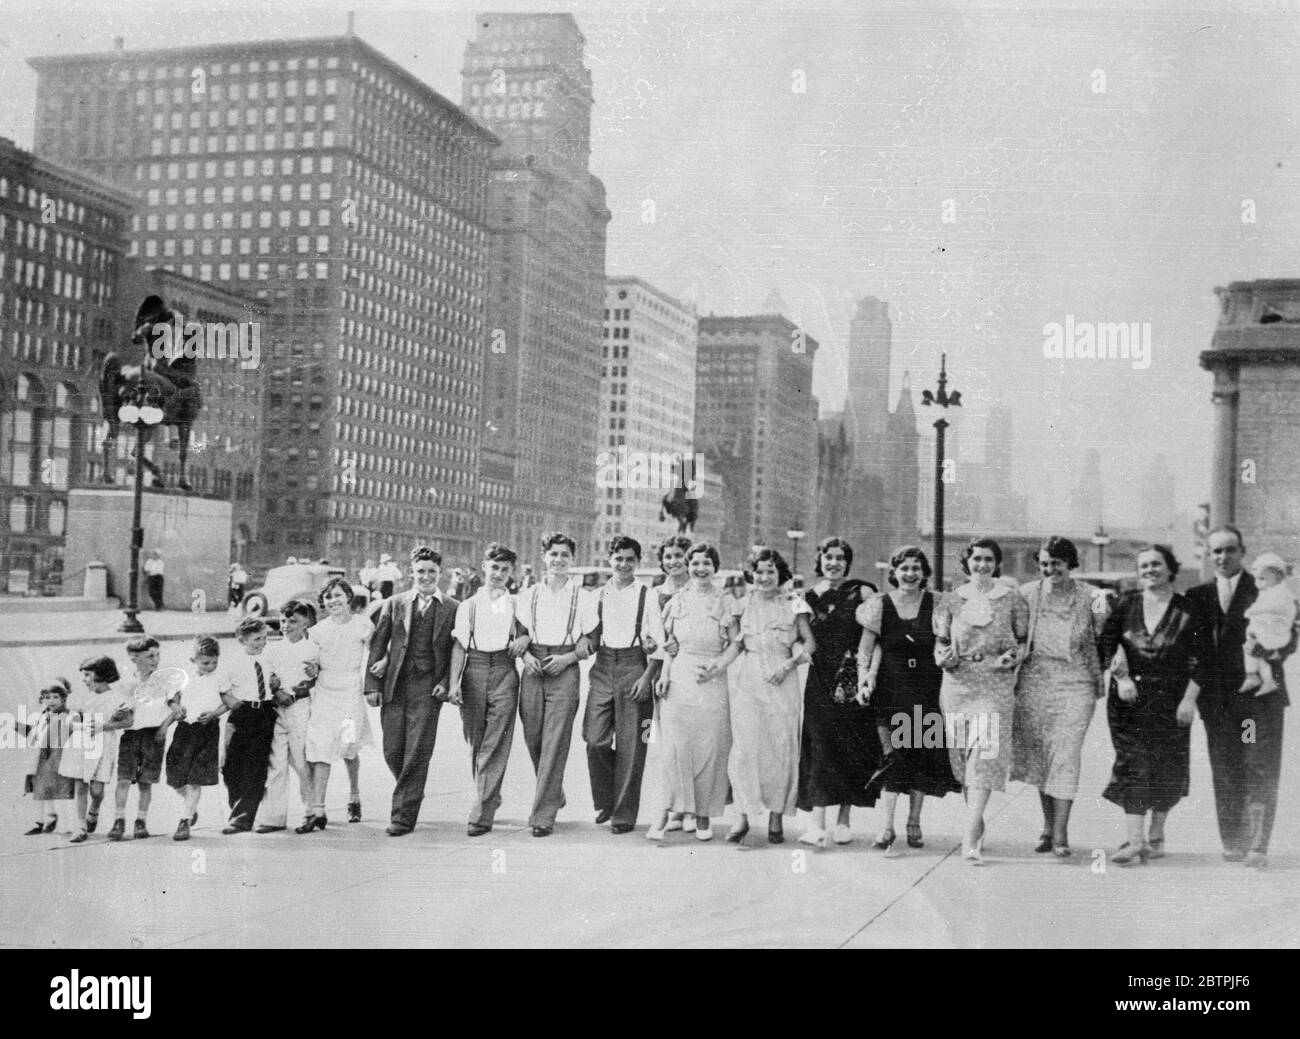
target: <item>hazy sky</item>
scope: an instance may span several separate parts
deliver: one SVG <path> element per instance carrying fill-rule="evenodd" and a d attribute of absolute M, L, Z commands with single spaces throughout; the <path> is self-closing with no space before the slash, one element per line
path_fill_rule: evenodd
<path fill-rule="evenodd" d="M 342 33 L 350 6 L 358 35 L 458 103 L 462 59 L 477 10 L 570 10 L 586 36 L 594 82 L 593 171 L 605 181 L 611 213 L 607 269 L 640 276 L 710 313 L 756 312 L 774 287 L 821 345 L 815 387 L 824 409 L 843 402 L 847 323 L 855 298 L 874 294 L 894 305 L 894 387 L 906 367 L 918 388 L 934 382 L 941 350 L 968 403 L 962 447 L 977 445 L 983 411 L 995 399 L 1014 406 L 1016 476 L 1040 525 L 1091 524 L 1092 518 L 1066 515 L 1072 468 L 1091 445 L 1101 449 L 1109 524 L 1134 524 L 1145 457 L 1162 451 L 1177 475 L 1179 508 L 1189 513 L 1208 491 L 1210 379 L 1196 358 L 1209 344 L 1218 314 L 1213 288 L 1231 281 L 1299 275 L 1300 217 L 1300 15 L 1279 5 L 1101 4 L 759 3 L 545 3 L 483 4 L 254 0 L 85 3 L 0 0 L 0 133 L 30 148 L 35 77 L 24 61 L 31 55 L 104 50 L 121 34 L 130 48 Z M 1073 321 L 1149 324 L 1153 355 L 1144 371 L 1123 360 L 1045 359 L 1044 325 Z M 1247 199 L 1253 202 L 1255 223 L 1242 222 Z"/>

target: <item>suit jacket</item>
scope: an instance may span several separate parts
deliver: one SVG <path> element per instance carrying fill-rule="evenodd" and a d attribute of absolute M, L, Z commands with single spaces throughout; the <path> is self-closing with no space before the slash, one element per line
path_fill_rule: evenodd
<path fill-rule="evenodd" d="M 417 593 L 412 589 L 392 597 L 385 601 L 380 611 L 370 646 L 366 670 L 365 693 L 381 693 L 381 703 L 391 702 L 409 645 L 408 640 Z M 441 600 L 435 599 L 432 608 L 436 611 L 433 625 L 432 648 L 436 663 L 433 672 L 433 685 L 447 687 L 452 649 L 452 631 L 459 600 L 445 595 Z M 369 670 L 379 660 L 386 660 L 387 666 L 383 679 L 375 678 Z"/>
<path fill-rule="evenodd" d="M 1216 579 L 1192 587 L 1186 594 L 1193 613 L 1196 642 L 1196 664 L 1192 676 L 1201 688 L 1203 696 L 1216 697 L 1235 696 L 1244 679 L 1243 651 L 1248 623 L 1244 613 L 1254 601 L 1258 593 L 1253 576 L 1243 570 L 1225 616 L 1220 606 Z"/>

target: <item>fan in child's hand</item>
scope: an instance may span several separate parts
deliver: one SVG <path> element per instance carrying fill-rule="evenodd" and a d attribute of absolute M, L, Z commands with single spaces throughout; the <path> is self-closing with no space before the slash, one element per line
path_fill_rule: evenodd
<path fill-rule="evenodd" d="M 158 701 L 168 701 L 185 688 L 189 680 L 189 675 L 184 669 L 172 667 L 163 667 L 154 672 L 151 676 L 139 685 L 132 695 L 132 700 L 141 705 L 153 704 Z"/>

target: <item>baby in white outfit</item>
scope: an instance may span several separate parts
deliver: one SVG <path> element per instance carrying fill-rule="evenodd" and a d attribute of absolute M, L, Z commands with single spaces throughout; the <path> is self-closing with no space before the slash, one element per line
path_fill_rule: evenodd
<path fill-rule="evenodd" d="M 1297 606 L 1286 584 L 1287 563 L 1278 555 L 1270 552 L 1259 556 L 1250 567 L 1258 588 L 1257 600 L 1244 612 L 1248 622 L 1246 641 L 1243 649 L 1246 677 L 1239 692 L 1254 692 L 1258 697 L 1272 692 L 1277 688 L 1272 662 L 1251 654 L 1252 646 L 1257 645 L 1266 650 L 1280 650 L 1289 643 L 1297 614 Z"/>

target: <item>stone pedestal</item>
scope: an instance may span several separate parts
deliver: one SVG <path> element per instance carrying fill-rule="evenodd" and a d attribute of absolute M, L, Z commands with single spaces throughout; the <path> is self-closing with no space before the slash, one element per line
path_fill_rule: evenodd
<path fill-rule="evenodd" d="M 164 563 L 164 603 L 167 609 L 192 610 L 196 601 L 206 610 L 220 610 L 226 605 L 233 507 L 227 501 L 145 490 L 142 505 L 142 526 L 144 533 L 137 601 L 142 612 L 153 608 L 146 590 L 143 564 L 149 550 L 159 550 Z M 107 594 L 127 603 L 133 500 L 130 488 L 73 489 L 69 494 L 64 570 L 65 574 L 81 574 L 93 562 L 102 562 L 107 571 Z M 80 581 L 65 582 L 65 588 L 80 593 Z"/>

